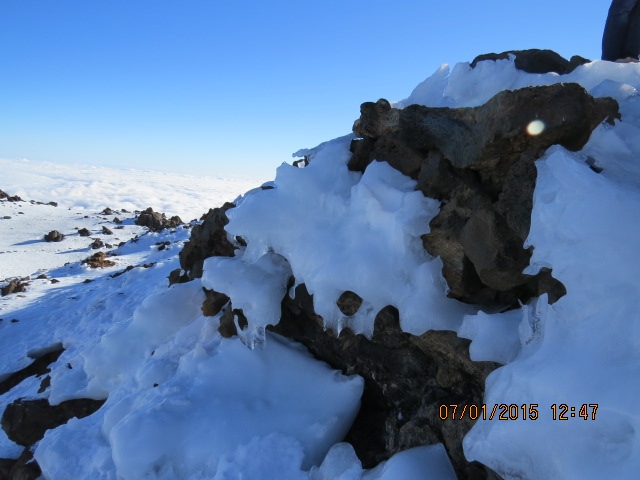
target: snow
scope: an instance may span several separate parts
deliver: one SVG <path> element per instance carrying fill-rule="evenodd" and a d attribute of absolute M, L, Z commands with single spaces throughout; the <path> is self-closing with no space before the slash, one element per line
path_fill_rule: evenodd
<path fill-rule="evenodd" d="M 313 358 L 303 347 L 264 331 L 278 321 L 278 308 L 291 274 L 314 294 L 314 308 L 335 332 L 347 327 L 370 336 L 376 311 L 389 304 L 399 308 L 402 329 L 416 335 L 430 329 L 449 329 L 470 340 L 471 359 L 503 363 L 486 379 L 485 405 L 517 405 L 518 420 L 479 419 L 463 441 L 466 458 L 486 464 L 506 479 L 635 479 L 640 468 L 640 418 L 636 410 L 640 391 L 640 322 L 637 313 L 640 283 L 637 279 L 640 196 L 640 65 L 593 61 L 566 75 L 522 73 L 507 59 L 480 63 L 474 70 L 466 63 L 441 67 L 397 107 L 413 103 L 452 107 L 480 105 L 501 90 L 565 81 L 579 82 L 595 96 L 611 95 L 621 103 L 622 120 L 599 126 L 580 153 L 553 146 L 536 163 L 538 172 L 528 244 L 534 247 L 529 274 L 548 266 L 567 289 L 567 295 L 551 306 L 545 295 L 512 312 L 488 313 L 448 300 L 439 259 L 428 256 L 419 242 L 439 204 L 414 190 L 415 183 L 383 162 L 374 162 L 361 174 L 347 170 L 349 135 L 297 153 L 312 160 L 304 169 L 282 164 L 268 189 L 254 189 L 256 182 L 89 168 L 68 168 L 30 161 L 0 161 L 2 189 L 29 200 L 58 201 L 60 206 L 0 202 L 0 238 L 0 279 L 45 272 L 50 279 L 32 279 L 26 292 L 0 299 L 0 377 L 29 365 L 33 355 L 60 344 L 66 349 L 51 367 L 51 387 L 38 394 L 40 379 L 30 378 L 0 397 L 0 410 L 16 398 L 48 398 L 51 403 L 86 397 L 107 400 L 97 412 L 48 431 L 34 451 L 46 479 L 78 478 L 115 479 L 279 478 L 317 480 L 339 479 L 456 478 L 442 445 L 424 446 L 398 453 L 374 469 L 364 470 L 350 445 L 341 442 L 359 408 L 363 379 L 345 376 Z M 87 227 L 96 235 L 113 220 L 98 213 L 105 207 L 130 210 L 147 207 L 192 219 L 245 191 L 229 214 L 228 235 L 241 237 L 248 243 L 232 257 L 206 260 L 203 279 L 169 287 L 166 276 L 180 265 L 176 256 L 189 236 L 189 228 L 145 234 L 127 215 L 118 240 L 141 237 L 116 249 L 115 266 L 95 270 L 78 262 L 93 252 L 74 229 Z M 226 293 L 249 320 L 239 338 L 223 339 L 217 331 L 220 318 L 202 316 L 203 286 Z M 352 318 L 344 316 L 335 301 L 347 289 L 363 297 L 362 307 Z M 0 431 L 0 457 L 16 458 L 21 450 Z M 41 242 L 42 235 L 54 227 L 69 236 L 57 245 Z M 576 416 L 560 421 L 561 404 L 576 408 Z M 587 160 L 604 169 L 599 175 L 589 168 Z M 586 404 L 588 419 L 577 413 Z"/>

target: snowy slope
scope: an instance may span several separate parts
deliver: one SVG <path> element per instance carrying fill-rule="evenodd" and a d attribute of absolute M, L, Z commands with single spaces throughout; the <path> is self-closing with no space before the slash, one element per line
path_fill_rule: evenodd
<path fill-rule="evenodd" d="M 263 331 L 267 324 L 278 322 L 276 310 L 291 272 L 314 293 L 315 307 L 336 330 L 346 326 L 365 334 L 371 333 L 373 317 L 380 305 L 397 304 L 403 329 L 412 333 L 446 327 L 471 340 L 471 358 L 506 363 L 487 379 L 485 399 L 489 412 L 494 404 L 516 405 L 517 420 L 480 419 L 464 439 L 466 458 L 483 462 L 507 479 L 635 479 L 640 468 L 640 418 L 637 413 L 640 382 L 639 258 L 634 250 L 640 233 L 640 65 L 591 62 L 562 77 L 555 74 L 528 74 L 515 70 L 512 60 L 481 62 L 474 70 L 466 63 L 440 69 L 397 106 L 420 103 L 432 106 L 470 106 L 482 104 L 500 90 L 565 81 L 579 82 L 595 96 L 611 95 L 621 103 L 622 121 L 600 126 L 580 153 L 552 146 L 536 164 L 538 171 L 529 243 L 535 247 L 529 273 L 548 266 L 567 288 L 567 295 L 551 306 L 543 296 L 517 311 L 491 315 L 471 310 L 446 298 L 439 260 L 427 257 L 417 243 L 437 205 L 413 191 L 413 181 L 375 161 L 363 174 L 347 171 L 348 136 L 303 153 L 313 158 L 307 169 L 281 165 L 270 190 L 253 190 L 242 197 L 229 215 L 228 233 L 242 236 L 249 244 L 232 258 L 207 260 L 203 279 L 168 287 L 167 274 L 178 266 L 177 253 L 190 232 L 183 228 L 146 235 L 118 249 L 117 265 L 94 271 L 74 260 L 69 266 L 45 267 L 47 275 L 68 280 L 58 285 L 34 281 L 22 296 L 3 297 L 0 307 L 0 377 L 25 366 L 36 352 L 61 343 L 66 350 L 52 366 L 50 389 L 38 394 L 39 380 L 29 379 L 0 397 L 0 409 L 18 397 L 48 397 L 51 403 L 84 397 L 108 400 L 95 414 L 48 431 L 34 451 L 45 478 L 140 479 L 235 478 L 349 479 L 456 478 L 441 444 L 400 453 L 374 470 L 364 472 L 350 445 L 338 443 L 357 412 L 363 380 L 344 376 L 312 358 L 303 348 Z M 234 338 L 225 340 L 217 332 L 218 317 L 202 316 L 203 285 L 226 293 L 243 306 L 250 325 L 241 335 L 252 351 Z M 73 208 L 79 203 L 71 188 L 59 190 L 60 196 L 16 185 L 0 185 L 7 193 L 61 203 L 61 207 L 32 206 L 22 216 L 64 211 L 58 222 L 80 227 Z M 107 203 L 113 208 L 147 207 L 183 214 L 134 195 L 140 178 L 122 176 L 110 191 L 106 179 L 99 192 L 130 192 Z M 335 296 L 346 289 L 358 292 L 365 300 L 362 316 L 344 319 L 335 308 Z M 30 252 L 12 245 L 16 237 L 2 233 L 0 249 L 17 264 Z M 0 457 L 17 457 L 22 450 L 0 433 Z M 33 172 L 42 186 L 62 181 L 35 166 Z M 380 291 L 366 279 L 393 278 L 393 288 Z M 604 171 L 598 175 L 585 163 L 590 155 Z M 373 239 L 364 253 L 356 248 L 363 235 Z M 85 208 L 94 215 L 107 205 L 88 203 Z M 109 277 L 129 265 L 143 265 L 121 275 Z M 167 175 L 167 184 L 182 185 Z"/>

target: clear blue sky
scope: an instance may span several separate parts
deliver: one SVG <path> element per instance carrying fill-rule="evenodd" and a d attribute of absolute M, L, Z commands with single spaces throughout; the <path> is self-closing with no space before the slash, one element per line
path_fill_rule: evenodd
<path fill-rule="evenodd" d="M 350 0 L 251 1 L 187 0 L 0 0 L 0 157 L 119 166 L 191 173 L 247 175 L 272 178 L 277 165 L 290 160 L 293 152 L 350 132 L 361 103 L 383 97 L 395 101 L 407 97 L 413 88 L 443 64 L 470 61 L 478 54 L 528 48 L 551 48 L 567 58 L 574 54 L 599 59 L 602 32 L 610 0 L 541 0 L 524 2 L 511 0 L 412 1 Z"/>

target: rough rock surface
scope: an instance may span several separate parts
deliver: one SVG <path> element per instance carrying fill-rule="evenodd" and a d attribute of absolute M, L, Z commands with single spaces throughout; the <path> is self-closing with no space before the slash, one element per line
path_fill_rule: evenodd
<path fill-rule="evenodd" d="M 104 252 L 97 252 L 91 256 L 83 260 L 82 259 L 82 264 L 88 264 L 92 268 L 102 268 L 111 266 L 116 265 L 114 261 L 108 259 L 110 255 Z"/>
<path fill-rule="evenodd" d="M 48 242 L 59 242 L 63 240 L 65 236 L 65 235 L 56 230 L 52 230 L 44 236 L 44 240 Z"/>
<path fill-rule="evenodd" d="M 222 207 L 211 209 L 203 217 L 203 223 L 193 227 L 190 239 L 185 245 L 179 256 L 181 268 L 186 271 L 191 279 L 201 277 L 204 259 L 213 256 L 233 256 L 235 247 L 228 239 L 224 226 L 229 222 L 225 212 L 234 207 L 233 203 L 226 202 Z"/>
<path fill-rule="evenodd" d="M 0 200 L 5 200 L 11 202 L 25 201 L 22 199 L 18 196 L 17 195 L 13 196 L 10 195 L 1 190 L 0 191 Z"/>
<path fill-rule="evenodd" d="M 551 303 L 566 293 L 564 287 L 545 269 L 534 277 L 521 273 L 529 263 L 532 251 L 522 248 L 529 231 L 536 172 L 534 162 L 552 145 L 559 144 L 570 150 L 579 150 L 585 144 L 594 128 L 605 120 L 611 122 L 618 116 L 618 103 L 609 98 L 594 99 L 579 84 L 561 83 L 549 86 L 531 87 L 499 93 L 485 104 L 474 108 L 431 108 L 419 105 L 411 105 L 401 110 L 392 108 L 386 99 L 361 105 L 361 117 L 354 123 L 354 133 L 362 138 L 353 142 L 349 169 L 363 171 L 372 160 L 386 161 L 393 167 L 417 180 L 418 187 L 425 195 L 442 201 L 440 212 L 430 223 L 430 233 L 423 236 L 424 247 L 430 254 L 441 257 L 444 263 L 443 274 L 450 288 L 450 296 L 465 302 L 491 307 L 515 307 L 535 296 L 548 292 Z M 544 122 L 544 130 L 538 135 L 528 134 L 527 127 L 534 119 Z"/>
<path fill-rule="evenodd" d="M 27 447 L 32 445 L 41 439 L 46 431 L 61 425 L 74 417 L 81 418 L 86 417 L 100 408 L 105 400 L 81 399 L 69 400 L 56 405 L 50 405 L 47 399 L 28 400 L 24 399 L 17 399 L 5 408 L 0 423 L 8 438 L 19 445 Z"/>
<path fill-rule="evenodd" d="M 36 480 L 40 478 L 42 473 L 40 468 L 33 458 L 33 454 L 29 448 L 25 448 L 20 456 L 16 459 L 0 459 L 0 480 Z"/>
<path fill-rule="evenodd" d="M 14 293 L 18 293 L 26 291 L 26 287 L 29 284 L 22 281 L 24 279 L 12 279 L 9 283 L 1 288 L 0 292 L 2 297 Z"/>
<path fill-rule="evenodd" d="M 140 226 L 145 226 L 154 231 L 159 231 L 168 228 L 174 228 L 183 223 L 179 216 L 174 216 L 169 219 L 167 219 L 164 213 L 154 212 L 152 208 L 150 207 L 140 213 L 140 214 L 135 223 Z"/>
<path fill-rule="evenodd" d="M 470 463 L 463 457 L 462 438 L 474 423 L 470 420 L 440 420 L 439 407 L 443 404 L 482 404 L 485 378 L 498 365 L 490 362 L 471 362 L 468 353 L 468 341 L 457 337 L 454 332 L 431 331 L 417 337 L 401 331 L 397 310 L 392 307 L 384 308 L 376 317 L 374 335 L 370 340 L 362 335 L 355 335 L 348 329 L 342 331 L 339 337 L 323 328 L 322 319 L 313 312 L 312 299 L 302 284 L 296 288 L 295 299 L 285 296 L 282 305 L 282 317 L 279 324 L 269 328 L 277 333 L 302 343 L 316 356 L 347 375 L 358 374 L 364 378 L 365 385 L 360 412 L 345 440 L 352 444 L 364 466 L 370 468 L 397 452 L 417 446 L 442 442 L 445 446 L 460 479 L 497 478 L 493 472 L 478 463 Z M 357 295 L 350 292 L 340 298 L 341 309 L 353 310 L 359 302 Z"/>
<path fill-rule="evenodd" d="M 560 74 L 565 74 L 569 73 L 579 66 L 591 61 L 581 56 L 572 56 L 569 61 L 552 50 L 530 49 L 527 50 L 510 50 L 499 54 L 493 53 L 480 55 L 473 60 L 470 65 L 474 69 L 479 61 L 508 59 L 511 54 L 515 57 L 514 64 L 517 69 L 530 73 L 545 73 L 554 72 Z"/>

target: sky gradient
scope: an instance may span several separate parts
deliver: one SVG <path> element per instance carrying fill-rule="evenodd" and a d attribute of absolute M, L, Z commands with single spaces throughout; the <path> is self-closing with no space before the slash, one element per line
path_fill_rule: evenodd
<path fill-rule="evenodd" d="M 139 0 L 134 1 L 2 0 L 0 4 L 0 158 L 23 158 L 61 163 L 76 163 L 199 174 L 245 176 L 271 179 L 278 164 L 291 161 L 291 153 L 350 132 L 362 102 L 385 98 L 396 101 L 407 97 L 415 86 L 443 65 L 470 61 L 479 54 L 529 48 L 551 48 L 567 58 L 575 54 L 596 60 L 600 57 L 602 32 L 610 0 L 543 0 L 527 2 L 462 0 L 457 2 L 354 0 L 295 1 Z"/>

